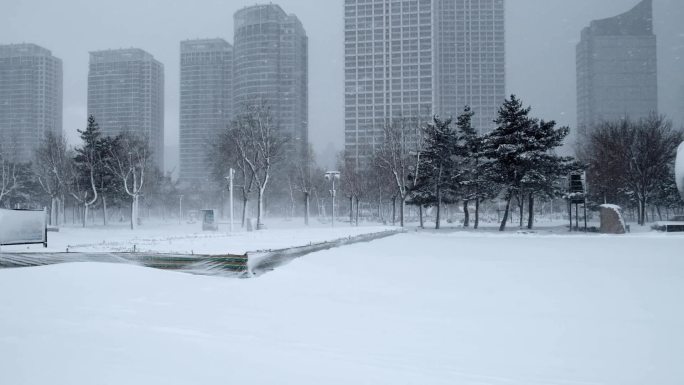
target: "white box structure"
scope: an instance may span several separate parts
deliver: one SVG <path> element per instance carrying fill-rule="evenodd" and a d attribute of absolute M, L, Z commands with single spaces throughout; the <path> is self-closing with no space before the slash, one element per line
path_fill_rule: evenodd
<path fill-rule="evenodd" d="M 0 245 L 42 244 L 47 248 L 47 211 L 13 210 L 0 209 Z"/>

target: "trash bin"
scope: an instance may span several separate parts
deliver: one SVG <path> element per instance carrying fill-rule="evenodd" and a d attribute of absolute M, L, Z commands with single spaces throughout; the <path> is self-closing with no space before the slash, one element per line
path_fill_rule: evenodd
<path fill-rule="evenodd" d="M 205 231 L 218 231 L 218 224 L 215 219 L 215 217 L 214 210 L 201 210 L 202 214 L 203 221 L 202 222 L 202 230 Z"/>

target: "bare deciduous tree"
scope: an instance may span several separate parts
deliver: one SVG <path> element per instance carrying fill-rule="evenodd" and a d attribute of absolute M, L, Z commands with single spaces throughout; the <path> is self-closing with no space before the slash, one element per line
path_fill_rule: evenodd
<path fill-rule="evenodd" d="M 309 226 L 310 212 L 310 207 L 311 195 L 314 188 L 312 177 L 312 173 L 315 166 L 314 152 L 310 145 L 306 147 L 306 152 L 303 161 L 294 158 L 291 167 L 291 172 L 294 173 L 292 180 L 294 181 L 294 186 L 303 194 L 304 214 L 305 225 Z"/>
<path fill-rule="evenodd" d="M 405 204 L 410 188 L 414 187 L 417 179 L 416 174 L 418 175 L 423 143 L 422 128 L 419 119 L 397 118 L 386 123 L 383 128 L 384 138 L 383 144 L 376 157 L 379 166 L 390 174 L 395 185 L 399 202 L 400 222 L 402 228 L 405 224 Z"/>
<path fill-rule="evenodd" d="M 140 197 L 145 186 L 147 172 L 149 171 L 151 155 L 147 138 L 141 137 L 129 132 L 123 132 L 115 138 L 107 149 L 107 161 L 104 163 L 107 170 L 117 177 L 123 185 L 125 193 L 132 198 L 131 211 L 131 229 L 137 228 L 139 216 Z"/>
<path fill-rule="evenodd" d="M 64 219 L 60 214 L 62 208 L 64 203 L 64 195 L 69 185 L 71 162 L 73 162 L 73 154 L 69 151 L 66 138 L 50 131 L 45 134 L 41 144 L 36 151 L 35 158 L 33 165 L 33 171 L 40 185 L 45 192 L 51 198 L 50 221 L 51 225 L 59 225 L 60 221 Z"/>
<path fill-rule="evenodd" d="M 638 223 L 644 225 L 646 221 L 646 208 L 656 196 L 662 184 L 671 179 L 671 172 L 678 145 L 682 140 L 682 132 L 673 130 L 671 122 L 661 116 L 653 115 L 638 121 L 632 121 L 628 119 L 612 122 L 605 122 L 596 128 L 586 139 L 586 149 L 582 154 L 583 160 L 589 164 L 590 188 L 594 188 L 594 194 L 602 195 L 604 200 L 625 198 L 636 204 L 638 212 Z"/>
<path fill-rule="evenodd" d="M 4 204 L 3 203 L 6 197 L 14 191 L 19 188 L 19 184 L 17 172 L 17 168 L 16 163 L 11 162 L 5 158 L 0 151 L 0 204 Z"/>
<path fill-rule="evenodd" d="M 243 162 L 257 188 L 257 229 L 263 228 L 263 198 L 271 177 L 272 168 L 280 159 L 285 149 L 285 145 L 288 140 L 274 125 L 270 108 L 263 103 L 245 106 L 243 110 L 231 124 L 230 134 L 240 158 L 240 162 Z"/>

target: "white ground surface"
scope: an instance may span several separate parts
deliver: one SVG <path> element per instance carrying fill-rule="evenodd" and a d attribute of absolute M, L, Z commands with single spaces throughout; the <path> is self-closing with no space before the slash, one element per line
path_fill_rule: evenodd
<path fill-rule="evenodd" d="M 139 252 L 151 252 L 193 254 L 243 254 L 249 251 L 271 250 L 306 245 L 314 243 L 334 240 L 340 238 L 392 229 L 386 226 L 369 226 L 353 227 L 340 223 L 334 229 L 327 225 L 315 223 L 309 228 L 304 228 L 300 221 L 272 220 L 268 230 L 257 232 L 246 232 L 236 224 L 234 228 L 235 232 L 231 234 L 228 225 L 222 224 L 219 232 L 201 232 L 201 224 L 155 223 L 142 226 L 134 231 L 126 224 L 107 226 L 93 226 L 86 228 L 71 226 L 61 228 L 59 232 L 48 234 L 48 248 L 44 249 L 42 245 L 20 246 L 4 246 L 1 251 L 12 252 L 41 252 L 45 251 L 64 252 L 68 249 L 71 252 L 129 252 L 134 249 Z"/>
<path fill-rule="evenodd" d="M 684 236 L 648 234 L 616 237 L 453 233 L 408 233 L 391 238 L 310 255 L 257 279 L 244 280 L 194 276 L 121 265 L 78 264 L 0 271 L 0 384 L 88 384 L 368 384 L 623 385 L 636 384 L 680 385 L 684 379 Z"/>

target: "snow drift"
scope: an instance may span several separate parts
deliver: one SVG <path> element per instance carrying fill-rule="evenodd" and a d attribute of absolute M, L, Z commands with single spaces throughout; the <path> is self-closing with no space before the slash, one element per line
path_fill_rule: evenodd
<path fill-rule="evenodd" d="M 682 196 L 682 199 L 684 199 L 684 142 L 679 147 L 676 161 L 675 166 L 675 174 L 677 186 Z"/>

